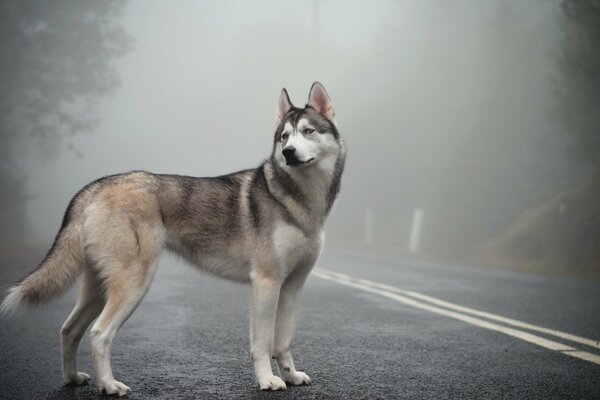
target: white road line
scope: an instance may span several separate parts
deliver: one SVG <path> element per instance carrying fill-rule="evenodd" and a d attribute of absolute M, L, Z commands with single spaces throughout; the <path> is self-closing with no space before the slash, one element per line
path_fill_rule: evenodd
<path fill-rule="evenodd" d="M 474 315 L 493 320 L 514 326 L 543 333 L 588 346 L 600 349 L 600 341 L 587 338 L 556 330 L 535 325 L 525 322 L 505 317 L 499 315 L 462 306 L 416 292 L 399 289 L 395 287 L 349 276 L 341 273 L 320 269 L 315 270 L 342 278 L 351 280 L 376 288 L 400 294 L 421 300 L 447 308 L 469 314 Z"/>
<path fill-rule="evenodd" d="M 399 293 L 400 289 L 385 285 L 382 285 L 395 290 L 392 291 L 376 287 L 377 283 L 364 280 L 359 281 L 346 275 L 324 270 L 319 268 L 313 271 L 313 275 L 323 279 L 335 282 L 361 290 L 377 294 L 410 306 L 465 322 L 482 328 L 499 332 L 551 350 L 558 351 L 564 354 L 600 365 L 600 356 L 571 347 L 524 331 L 500 325 L 468 315 L 446 309 L 423 302 Z"/>

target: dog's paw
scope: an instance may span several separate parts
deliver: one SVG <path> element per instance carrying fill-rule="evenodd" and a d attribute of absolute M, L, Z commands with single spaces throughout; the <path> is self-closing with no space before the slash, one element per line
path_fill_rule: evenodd
<path fill-rule="evenodd" d="M 116 395 L 120 397 L 131 393 L 131 389 L 129 387 L 122 383 L 113 379 L 109 381 L 99 383 L 99 389 L 100 393 L 110 395 Z"/>
<path fill-rule="evenodd" d="M 81 372 L 77 372 L 77 373 L 67 376 L 66 375 L 63 379 L 65 384 L 68 385 L 84 385 L 88 384 L 91 378 L 88 374 Z"/>
<path fill-rule="evenodd" d="M 258 384 L 261 390 L 274 390 L 272 391 L 281 390 L 286 390 L 286 385 L 284 381 L 279 377 L 274 375 L 270 375 L 262 378 L 258 378 Z"/>
<path fill-rule="evenodd" d="M 287 372 L 284 376 L 284 378 L 285 382 L 291 385 L 310 385 L 311 383 L 311 379 L 306 373 L 299 371 L 295 371 L 293 372 Z"/>

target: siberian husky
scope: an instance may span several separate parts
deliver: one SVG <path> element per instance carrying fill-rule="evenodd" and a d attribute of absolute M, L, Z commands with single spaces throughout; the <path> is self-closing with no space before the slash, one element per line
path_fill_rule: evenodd
<path fill-rule="evenodd" d="M 10 315 L 18 306 L 44 303 L 63 293 L 79 275 L 83 275 L 78 301 L 61 330 L 62 367 L 64 383 L 79 385 L 88 383 L 90 375 L 78 371 L 76 359 L 77 347 L 88 326 L 95 320 L 90 331 L 93 363 L 100 392 L 122 396 L 130 393 L 130 388 L 113 377 L 110 356 L 111 346 L 119 330 L 144 297 L 152 281 L 161 251 L 165 248 L 200 268 L 223 278 L 252 283 L 250 343 L 256 381 L 262 390 L 284 390 L 287 383 L 293 385 L 311 384 L 309 376 L 295 368 L 290 350 L 292 343 L 299 298 L 304 282 L 320 254 L 324 240 L 324 224 L 339 191 L 346 151 L 335 122 L 335 113 L 330 98 L 322 85 L 315 81 L 310 90 L 308 102 L 304 108 L 295 108 L 284 88 L 279 98 L 272 154 L 259 167 L 217 177 L 201 178 L 136 171 L 102 178 L 85 186 L 70 202 L 53 245 L 40 266 L 11 289 L 1 305 L 1 311 Z M 271 357 L 276 359 L 281 377 L 274 375 L 271 366 Z"/>

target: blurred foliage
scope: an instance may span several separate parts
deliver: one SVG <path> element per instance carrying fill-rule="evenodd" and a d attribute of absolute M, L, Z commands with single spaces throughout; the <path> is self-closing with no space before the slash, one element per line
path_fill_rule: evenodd
<path fill-rule="evenodd" d="M 597 114 L 600 104 L 600 0 L 563 0 L 561 5 L 564 18 L 564 39 L 561 56 L 562 77 L 560 90 L 563 118 L 568 132 L 574 136 L 576 143 L 578 156 L 600 168 L 600 119 Z"/>
<path fill-rule="evenodd" d="M 99 99 L 114 92 L 120 82 L 112 62 L 131 49 L 131 40 L 119 23 L 125 2 L 113 0 L 93 1 L 61 0 L 54 1 L 34 0 L 3 0 L 0 4 L 0 112 L 0 232 L 3 242 L 18 242 L 25 232 L 24 215 L 26 198 L 25 181 L 27 177 L 21 162 L 24 153 L 18 147 L 25 140 L 35 138 L 35 156 L 46 159 L 54 157 L 64 145 L 77 152 L 68 139 L 74 135 L 91 130 L 95 123 L 94 109 Z"/>

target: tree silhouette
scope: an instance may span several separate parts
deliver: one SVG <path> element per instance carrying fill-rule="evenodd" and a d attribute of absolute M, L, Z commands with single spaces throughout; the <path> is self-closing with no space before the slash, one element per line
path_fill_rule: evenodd
<path fill-rule="evenodd" d="M 568 132 L 574 136 L 578 156 L 584 161 L 593 163 L 596 167 L 600 168 L 600 120 L 598 113 L 600 102 L 600 0 L 563 0 L 561 6 L 564 17 L 564 37 L 560 61 L 562 69 L 560 88 L 562 117 Z"/>
<path fill-rule="evenodd" d="M 19 162 L 22 155 L 17 149 L 19 142 L 27 138 L 36 137 L 36 156 L 47 158 L 54 156 L 65 144 L 72 148 L 67 138 L 82 132 L 89 131 L 95 124 L 94 109 L 99 99 L 114 92 L 120 83 L 112 61 L 128 52 L 131 47 L 131 40 L 119 23 L 125 2 L 113 0 L 94 1 L 60 0 L 49 1 L 37 0 L 5 0 L 0 3 L 0 185 L 0 231 L 4 242 L 19 242 L 24 232 L 24 215 L 26 195 L 23 181 L 28 177 Z"/>

